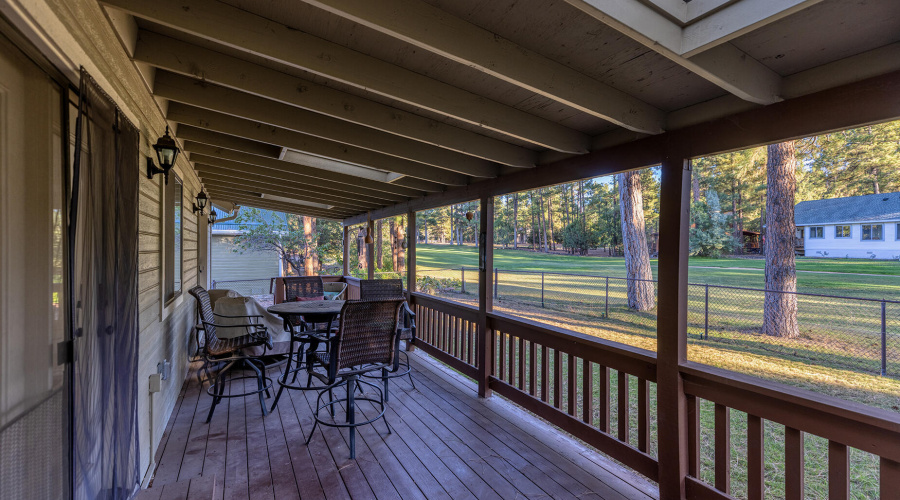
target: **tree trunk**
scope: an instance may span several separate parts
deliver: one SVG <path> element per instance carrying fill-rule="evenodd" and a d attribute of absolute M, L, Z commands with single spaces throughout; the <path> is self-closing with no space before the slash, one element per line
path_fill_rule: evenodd
<path fill-rule="evenodd" d="M 398 273 L 402 276 L 405 271 L 405 255 L 402 243 L 404 239 L 406 223 L 404 217 L 400 217 L 396 225 L 395 243 L 396 253 L 396 261 L 394 269 L 394 272 Z"/>
<path fill-rule="evenodd" d="M 544 204 L 544 190 L 542 187 L 539 191 L 540 217 L 541 247 L 541 252 L 548 252 L 547 235 L 547 225 L 545 221 Z"/>
<path fill-rule="evenodd" d="M 877 167 L 872 168 L 872 176 L 873 189 L 874 193 L 872 194 L 880 194 L 880 188 L 878 179 L 878 175 L 879 171 Z"/>
<path fill-rule="evenodd" d="M 398 253 L 399 245 L 397 241 L 396 236 L 397 225 L 395 220 L 396 219 L 392 217 L 389 222 L 389 238 L 391 254 L 392 271 L 397 272 L 398 260 Z"/>
<path fill-rule="evenodd" d="M 692 185 L 693 201 L 696 203 L 700 201 L 701 192 L 700 188 L 699 175 L 694 174 L 696 175 L 692 175 Z"/>
<path fill-rule="evenodd" d="M 735 179 L 732 179 L 731 191 L 732 217 L 732 230 L 735 241 L 742 243 L 743 237 L 742 231 L 739 226 L 739 220 L 737 216 L 737 205 Z M 740 254 L 743 248 L 742 245 L 736 245 L 734 252 Z"/>
<path fill-rule="evenodd" d="M 531 217 L 532 221 L 531 228 L 531 250 L 534 251 L 535 249 L 535 219 L 534 208 L 533 193 L 529 190 L 529 201 Z"/>
<path fill-rule="evenodd" d="M 652 310 L 655 306 L 655 297 L 648 249 L 645 232 L 642 192 L 640 173 L 636 171 L 618 174 L 619 186 L 619 193 L 624 251 L 628 282 L 627 287 L 628 307 L 640 311 Z"/>
<path fill-rule="evenodd" d="M 383 260 L 383 220 L 377 220 L 375 226 L 375 254 L 376 268 L 381 269 L 384 267 Z"/>
<path fill-rule="evenodd" d="M 548 205 L 548 245 L 550 246 L 550 250 L 554 251 L 556 250 L 554 238 L 553 234 L 554 234 L 553 216 L 552 205 L 552 199 L 553 193 L 552 189 L 548 191 L 548 197 L 547 201 Z"/>
<path fill-rule="evenodd" d="M 368 267 L 367 250 L 368 246 L 365 242 L 365 238 L 366 232 L 365 227 L 361 227 L 358 232 L 356 240 L 357 246 L 358 265 L 358 269 L 361 270 L 366 271 Z"/>
<path fill-rule="evenodd" d="M 515 193 L 514 196 L 513 206 L 513 210 L 514 240 L 514 249 L 518 249 L 519 236 L 518 217 L 518 193 Z"/>
<path fill-rule="evenodd" d="M 771 336 L 794 338 L 799 336 L 796 292 L 794 203 L 796 188 L 795 163 L 795 147 L 793 141 L 768 146 L 766 204 L 766 246 L 765 285 L 766 291 L 764 304 L 763 333 Z"/>

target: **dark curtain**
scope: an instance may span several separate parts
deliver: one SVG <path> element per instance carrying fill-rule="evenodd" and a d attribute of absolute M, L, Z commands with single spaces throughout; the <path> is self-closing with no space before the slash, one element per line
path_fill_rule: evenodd
<path fill-rule="evenodd" d="M 90 76 L 82 69 L 73 172 L 70 231 L 73 248 L 75 351 L 73 395 L 74 498 L 80 500 L 133 498 L 140 484 L 137 418 L 138 325 L 137 321 L 139 150 L 139 132 Z"/>

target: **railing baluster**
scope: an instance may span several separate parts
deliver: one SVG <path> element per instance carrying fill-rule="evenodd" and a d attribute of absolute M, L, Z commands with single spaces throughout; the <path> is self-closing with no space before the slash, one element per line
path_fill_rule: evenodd
<path fill-rule="evenodd" d="M 799 430 L 789 427 L 785 427 L 785 495 L 787 500 L 801 500 L 805 498 L 805 482 L 804 433 Z"/>
<path fill-rule="evenodd" d="M 582 420 L 589 425 L 593 425 L 593 367 L 591 362 L 586 359 L 582 359 L 582 399 L 583 403 L 582 408 Z"/>
<path fill-rule="evenodd" d="M 765 481 L 764 432 L 764 424 L 760 417 L 748 414 L 747 432 L 748 486 L 748 500 L 762 500 L 764 495 Z"/>
<path fill-rule="evenodd" d="M 628 443 L 630 440 L 630 408 L 629 385 L 628 377 L 627 373 L 620 371 L 617 371 L 618 387 L 618 434 L 619 440 Z"/>
<path fill-rule="evenodd" d="M 554 348 L 553 390 L 553 406 L 561 410 L 562 399 L 561 396 L 562 372 L 562 354 L 560 350 Z"/>
<path fill-rule="evenodd" d="M 606 433 L 610 433 L 610 369 L 605 366 L 598 366 L 599 377 L 598 380 L 598 403 L 599 419 L 598 426 L 600 430 Z"/>
<path fill-rule="evenodd" d="M 576 407 L 577 403 L 576 390 L 576 386 L 577 366 L 575 362 L 575 358 L 573 354 L 569 352 L 567 362 L 568 379 L 567 396 L 567 403 L 568 414 L 572 416 L 576 416 Z"/>
<path fill-rule="evenodd" d="M 536 383 L 536 376 L 538 369 L 537 356 L 536 358 L 537 351 L 535 341 L 529 341 L 529 358 L 530 362 L 529 377 L 529 392 L 532 396 L 536 396 L 537 392 Z"/>
<path fill-rule="evenodd" d="M 723 492 L 730 494 L 731 487 L 730 483 L 731 449 L 730 420 L 730 409 L 729 407 L 716 403 L 715 408 L 715 488 Z"/>
<path fill-rule="evenodd" d="M 545 402 L 549 401 L 548 387 L 549 369 L 548 349 L 544 344 L 541 347 L 541 400 Z"/>
<path fill-rule="evenodd" d="M 649 394 L 649 382 L 638 377 L 638 449 L 643 452 L 648 452 L 649 448 L 650 411 L 649 410 L 650 405 Z"/>
<path fill-rule="evenodd" d="M 497 367 L 497 378 L 504 379 L 506 375 L 506 362 L 507 358 L 506 353 L 506 344 L 505 340 L 506 332 L 498 332 L 499 348 L 499 361 Z"/>
<path fill-rule="evenodd" d="M 846 445 L 833 441 L 829 441 L 828 448 L 828 498 L 831 500 L 845 500 L 849 498 L 849 470 L 848 449 Z"/>
<path fill-rule="evenodd" d="M 525 372 L 526 368 L 525 347 L 524 338 L 520 337 L 518 339 L 518 382 L 517 386 L 520 390 L 524 390 L 525 386 Z"/>
<path fill-rule="evenodd" d="M 688 474 L 696 478 L 699 478 L 700 460 L 700 422 L 699 401 L 694 395 L 687 395 L 686 399 L 687 407 L 688 443 Z"/>
<path fill-rule="evenodd" d="M 511 385 L 515 385 L 516 358 L 515 337 L 510 334 L 508 340 L 508 349 L 509 353 L 508 380 Z"/>
<path fill-rule="evenodd" d="M 900 494 L 900 463 L 884 458 L 880 458 L 880 498 L 884 499 Z"/>

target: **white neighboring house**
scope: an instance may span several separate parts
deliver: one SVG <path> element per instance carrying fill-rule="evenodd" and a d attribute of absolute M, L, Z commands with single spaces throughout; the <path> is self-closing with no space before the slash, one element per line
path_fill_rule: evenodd
<path fill-rule="evenodd" d="M 211 226 L 210 241 L 209 275 L 216 288 L 224 288 L 233 289 L 244 295 L 260 295 L 269 293 L 269 278 L 281 276 L 283 267 L 280 256 L 276 252 L 268 251 L 235 251 L 238 247 L 233 243 L 235 236 L 241 234 L 240 225 L 233 221 L 218 222 Z M 214 207 L 219 218 L 223 218 L 228 214 Z M 263 211 L 263 218 L 273 217 L 273 212 Z"/>
<path fill-rule="evenodd" d="M 802 248 L 806 257 L 900 259 L 900 193 L 887 193 L 841 198 L 800 202 L 795 207 L 795 223 L 797 227 L 798 249 Z"/>

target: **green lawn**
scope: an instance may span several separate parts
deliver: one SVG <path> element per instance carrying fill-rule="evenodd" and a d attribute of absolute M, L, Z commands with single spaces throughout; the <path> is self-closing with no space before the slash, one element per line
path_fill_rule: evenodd
<path fill-rule="evenodd" d="M 893 261 L 797 258 L 798 276 L 798 291 L 802 292 L 893 300 L 900 300 L 900 263 Z M 587 257 L 539 253 L 521 250 L 498 249 L 494 253 L 494 266 L 499 269 L 576 273 L 586 273 L 605 276 L 625 277 L 624 259 L 613 257 Z M 692 257 L 690 262 L 689 278 L 692 283 L 757 288 L 764 288 L 764 261 L 760 259 L 715 259 Z M 476 268 L 478 264 L 477 248 L 473 246 L 425 245 L 418 244 L 417 249 L 417 268 L 421 271 L 432 269 L 458 268 L 462 266 Z M 655 278 L 657 269 L 657 259 L 650 259 Z M 849 274 L 830 274 L 806 271 L 823 271 Z"/>

